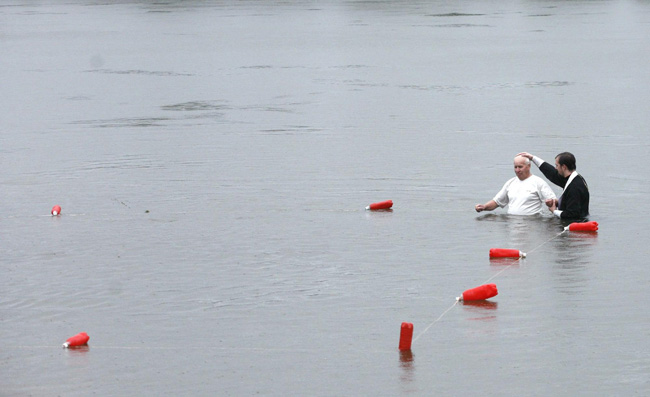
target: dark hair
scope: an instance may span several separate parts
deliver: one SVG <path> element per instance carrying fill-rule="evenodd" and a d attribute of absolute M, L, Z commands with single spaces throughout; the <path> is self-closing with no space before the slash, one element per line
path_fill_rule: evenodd
<path fill-rule="evenodd" d="M 559 154 L 555 157 L 557 160 L 559 165 L 564 165 L 571 171 L 577 170 L 576 169 L 576 161 L 575 157 L 572 153 L 566 152 L 564 152 Z"/>

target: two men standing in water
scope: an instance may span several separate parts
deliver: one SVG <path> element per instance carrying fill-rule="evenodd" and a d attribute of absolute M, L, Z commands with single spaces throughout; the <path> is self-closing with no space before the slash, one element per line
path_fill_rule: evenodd
<path fill-rule="evenodd" d="M 509 205 L 508 213 L 518 215 L 532 215 L 540 213 L 544 203 L 554 215 L 562 219 L 585 219 L 589 214 L 589 190 L 586 181 L 576 170 L 576 161 L 574 155 L 568 152 L 559 153 L 555 158 L 555 167 L 538 157 L 526 152 L 521 152 L 514 158 L 514 165 L 516 177 L 509 180 L 493 199 L 484 204 L 478 204 L 474 207 L 477 212 L 488 211 Z M 564 189 L 558 200 L 545 181 L 530 173 L 530 161 L 535 163 L 549 181 Z"/>
<path fill-rule="evenodd" d="M 534 162 L 542 172 L 548 180 L 560 187 L 564 189 L 559 199 L 547 204 L 551 212 L 556 216 L 562 219 L 583 219 L 589 216 L 589 202 L 590 198 L 588 186 L 586 181 L 576 170 L 576 160 L 574 155 L 568 152 L 559 153 L 555 158 L 555 167 L 538 157 L 526 152 L 517 154 Z"/>

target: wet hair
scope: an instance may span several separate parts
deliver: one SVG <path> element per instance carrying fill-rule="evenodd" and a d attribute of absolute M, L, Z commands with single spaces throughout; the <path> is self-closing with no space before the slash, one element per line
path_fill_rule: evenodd
<path fill-rule="evenodd" d="M 558 162 L 559 165 L 564 165 L 571 171 L 577 170 L 576 169 L 576 161 L 575 157 L 572 153 L 566 152 L 562 152 L 555 157 Z"/>

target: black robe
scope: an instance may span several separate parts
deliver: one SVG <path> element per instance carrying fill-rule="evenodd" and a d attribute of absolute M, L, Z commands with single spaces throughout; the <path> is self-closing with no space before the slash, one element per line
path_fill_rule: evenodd
<path fill-rule="evenodd" d="M 583 219 L 588 217 L 589 213 L 589 191 L 588 186 L 584 178 L 579 174 L 575 177 L 571 183 L 565 188 L 567 182 L 570 177 L 564 177 L 559 174 L 555 167 L 545 161 L 538 167 L 548 180 L 564 189 L 564 191 L 559 199 L 560 203 L 558 210 L 562 211 L 561 215 L 561 219 Z"/>

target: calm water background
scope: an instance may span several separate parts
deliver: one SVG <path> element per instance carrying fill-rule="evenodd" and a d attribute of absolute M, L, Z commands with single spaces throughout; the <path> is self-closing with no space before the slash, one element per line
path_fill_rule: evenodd
<path fill-rule="evenodd" d="M 2 207 L 0 218 L 0 395 L 464 395 L 646 395 L 650 393 L 650 331 L 647 200 L 650 186 L 645 164 L 650 144 L 650 1 L 277 1 L 143 1 L 105 2 L 74 0 L 65 2 L 11 1 L 0 4 L 0 187 Z M 562 223 L 548 215 L 526 218 L 473 212 L 475 203 L 488 201 L 513 174 L 512 157 L 524 149 L 550 161 L 559 151 L 573 151 L 591 190 L 591 219 L 601 223 L 598 234 L 561 234 Z M 491 279 L 501 292 L 487 304 L 453 306 L 456 295 Z M 410 357 L 396 351 L 402 321 L 414 323 L 416 339 Z M 522 261 L 489 261 L 489 248 L 518 248 L 530 254 Z M 83 330 L 91 336 L 88 349 L 61 350 L 62 341 Z M 390 198 L 396 203 L 392 212 L 365 212 L 366 204 Z M 54 203 L 64 208 L 61 217 L 48 216 Z"/>

